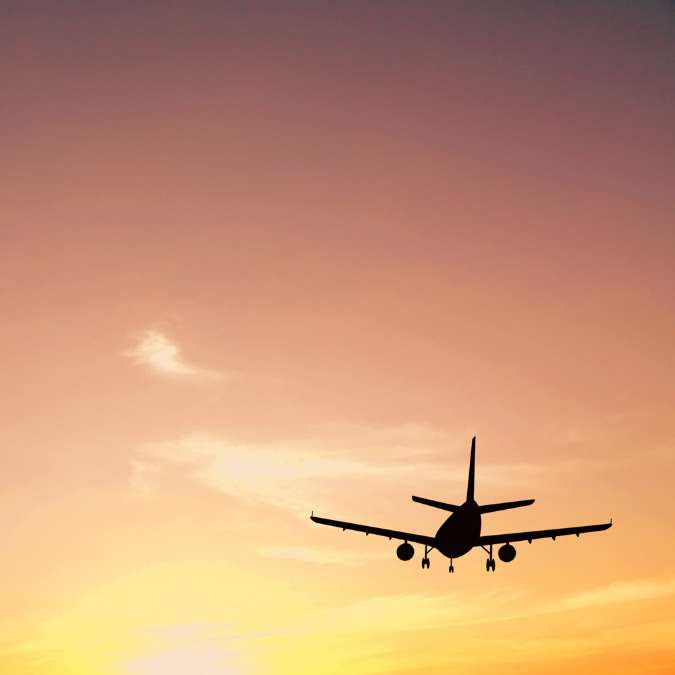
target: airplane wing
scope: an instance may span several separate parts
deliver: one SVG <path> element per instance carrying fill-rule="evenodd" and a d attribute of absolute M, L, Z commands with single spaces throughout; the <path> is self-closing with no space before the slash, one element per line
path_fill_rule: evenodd
<path fill-rule="evenodd" d="M 527 540 L 531 543 L 532 539 L 550 538 L 554 539 L 559 536 L 573 535 L 574 534 L 578 536 L 583 533 L 599 531 L 609 529 L 612 525 L 611 520 L 609 523 L 543 530 L 509 533 L 481 536 L 477 545 L 488 545 L 506 543 L 510 543 Z"/>
<path fill-rule="evenodd" d="M 311 520 L 317 523 L 331 526 L 347 530 L 363 532 L 367 535 L 372 534 L 386 537 L 390 539 L 396 539 L 423 544 L 429 546 L 435 546 L 435 538 L 428 536 L 376 527 L 328 519 L 312 515 Z"/>

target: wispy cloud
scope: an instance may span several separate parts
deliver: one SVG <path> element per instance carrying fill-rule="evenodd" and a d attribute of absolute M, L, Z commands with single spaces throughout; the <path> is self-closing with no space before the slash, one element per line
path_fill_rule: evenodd
<path fill-rule="evenodd" d="M 180 378 L 201 379 L 222 379 L 223 373 L 194 365 L 188 362 L 182 357 L 180 348 L 163 333 L 153 330 L 148 330 L 140 337 L 135 346 L 124 353 L 137 365 L 145 367 L 164 376 Z"/>
<path fill-rule="evenodd" d="M 263 502 L 305 514 L 310 505 L 311 484 L 320 479 L 344 478 L 349 476 L 402 475 L 415 470 L 415 466 L 398 464 L 390 465 L 318 452 L 281 446 L 250 446 L 232 443 L 211 434 L 196 433 L 186 435 L 173 440 L 146 444 L 140 447 L 131 468 L 133 481 L 142 485 L 152 468 L 164 465 L 182 466 L 187 476 L 243 500 Z"/>
<path fill-rule="evenodd" d="M 236 666 L 237 656 L 209 625 L 187 624 L 161 627 L 152 632 L 155 639 L 146 651 L 123 664 L 122 672 L 129 675 L 157 675 L 169 673 L 178 673 L 197 672 L 206 675 L 230 675 L 235 672 L 240 672 Z"/>
<path fill-rule="evenodd" d="M 586 608 L 601 605 L 662 598 L 675 595 L 675 578 L 665 580 L 651 579 L 641 579 L 616 582 L 567 597 L 552 605 L 549 609 L 553 611 L 561 611 Z"/>
<path fill-rule="evenodd" d="M 280 560 L 287 560 L 305 563 L 325 565 L 358 566 L 374 559 L 385 558 L 384 554 L 363 552 L 355 553 L 343 550 L 334 550 L 297 546 L 267 546 L 259 549 L 259 553 L 264 557 Z"/>
<path fill-rule="evenodd" d="M 160 467 L 157 464 L 139 459 L 130 459 L 130 485 L 135 496 L 140 497 L 150 497 L 155 491 L 158 484 Z"/>
<path fill-rule="evenodd" d="M 372 439 L 362 444 L 356 439 L 351 439 L 349 447 L 341 451 L 334 447 L 328 452 L 318 440 L 291 441 L 272 445 L 251 445 L 232 442 L 217 435 L 202 432 L 183 435 L 177 438 L 143 444 L 135 450 L 131 465 L 132 485 L 138 493 L 148 495 L 160 484 L 162 466 L 178 468 L 184 476 L 244 501 L 265 503 L 306 515 L 307 511 L 317 504 L 316 497 L 322 494 L 321 505 L 330 506 L 325 497 L 329 482 L 336 479 L 361 484 L 364 477 L 382 479 L 382 485 L 392 489 L 412 489 L 411 480 L 423 480 L 427 488 L 427 496 L 441 499 L 457 486 L 462 488 L 466 480 L 467 457 L 449 464 L 440 454 L 421 453 L 417 444 L 400 445 L 393 450 L 384 452 L 379 442 L 372 446 Z M 539 480 L 569 468 L 564 463 L 556 466 L 519 463 L 515 464 L 490 464 L 480 468 L 481 485 L 491 486 L 507 484 L 511 487 Z M 403 428 L 405 437 L 421 433 L 413 426 L 404 425 L 396 431 L 382 431 L 383 436 L 392 438 Z M 423 436 L 430 435 L 425 429 Z"/>
<path fill-rule="evenodd" d="M 605 586 L 597 587 L 581 593 L 563 596 L 547 602 L 532 602 L 525 591 L 513 589 L 509 591 L 491 589 L 480 593 L 459 591 L 441 594 L 400 594 L 376 596 L 338 607 L 327 608 L 321 613 L 312 617 L 312 625 L 303 628 L 308 631 L 326 627 L 370 630 L 379 625 L 383 631 L 396 630 L 418 630 L 509 621 L 578 610 L 588 610 L 618 603 L 659 599 L 675 595 L 675 578 L 665 579 L 642 579 L 621 581 Z M 397 607 L 397 612 L 391 613 L 391 607 Z M 386 622 L 380 621 L 383 616 L 388 617 Z"/>
<path fill-rule="evenodd" d="M 424 421 L 410 421 L 388 425 L 377 425 L 362 423 L 337 422 L 325 422 L 314 429 L 324 435 L 336 435 L 343 439 L 376 445 L 381 444 L 392 445 L 429 445 L 439 443 L 467 444 L 471 435 L 470 431 L 463 431 L 450 433 L 446 430 Z"/>

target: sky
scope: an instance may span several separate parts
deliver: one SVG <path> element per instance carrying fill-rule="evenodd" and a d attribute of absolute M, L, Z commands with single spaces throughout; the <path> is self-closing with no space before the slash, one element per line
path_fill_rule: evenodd
<path fill-rule="evenodd" d="M 675 354 L 675 11 L 669 2 L 279 2 L 3 3 L 1 10 L 0 301 L 3 366 L 0 392 L 1 672 L 16 675 L 361 675 L 665 673 L 675 670 L 674 458 Z M 436 551 L 429 570 L 395 558 L 395 542 L 314 525 L 309 513 L 433 535 L 444 513 L 410 502 L 413 494 L 456 503 L 464 496 L 470 439 L 477 434 L 476 498 L 484 502 L 537 498 L 533 507 L 485 516 L 484 533 L 614 521 L 608 532 L 518 545 L 516 560 L 487 575 L 480 549 L 454 561 L 454 575 Z"/>

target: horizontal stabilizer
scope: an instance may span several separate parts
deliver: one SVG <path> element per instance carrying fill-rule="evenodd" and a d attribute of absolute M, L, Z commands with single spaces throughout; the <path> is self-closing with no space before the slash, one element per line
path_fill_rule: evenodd
<path fill-rule="evenodd" d="M 516 508 L 530 505 L 534 503 L 534 499 L 523 500 L 490 504 L 478 506 L 481 513 L 485 513 Z"/>
<path fill-rule="evenodd" d="M 416 496 L 412 496 L 412 500 L 415 502 L 427 505 L 436 508 L 444 510 L 453 512 L 459 510 L 460 507 L 456 505 L 433 500 L 421 497 Z"/>

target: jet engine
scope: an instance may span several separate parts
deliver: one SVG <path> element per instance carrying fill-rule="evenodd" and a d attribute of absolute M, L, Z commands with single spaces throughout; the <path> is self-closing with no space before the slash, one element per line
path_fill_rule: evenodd
<path fill-rule="evenodd" d="M 512 545 L 507 543 L 499 548 L 498 553 L 499 558 L 504 562 L 511 562 L 516 556 L 516 549 Z"/>
<path fill-rule="evenodd" d="M 407 542 L 405 542 L 397 547 L 396 553 L 398 558 L 403 561 L 408 561 L 413 557 L 414 553 L 414 547 Z"/>

